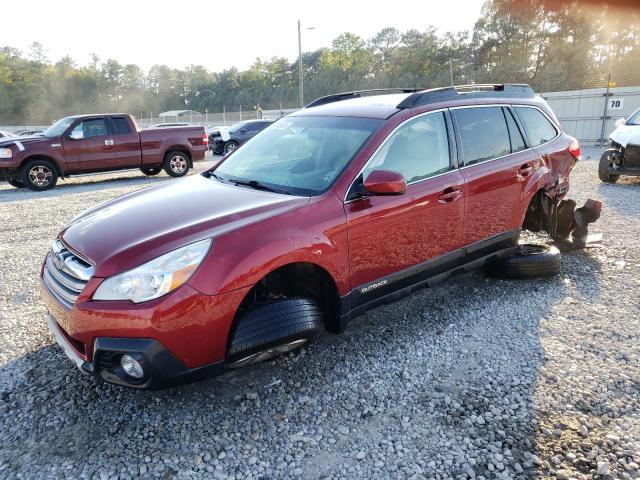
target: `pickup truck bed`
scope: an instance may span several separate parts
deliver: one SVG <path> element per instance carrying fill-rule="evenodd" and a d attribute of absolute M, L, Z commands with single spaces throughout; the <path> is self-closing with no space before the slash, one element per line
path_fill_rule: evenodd
<path fill-rule="evenodd" d="M 163 169 L 171 176 L 178 177 L 186 175 L 193 162 L 204 158 L 208 140 L 203 126 L 192 126 L 151 129 L 140 129 L 130 114 L 104 114 L 66 117 L 58 121 L 38 136 L 1 139 L 0 144 L 0 177 L 18 188 L 24 186 L 37 191 L 53 188 L 58 179 L 73 175 L 124 169 L 139 168 L 147 175 L 155 175 Z"/>

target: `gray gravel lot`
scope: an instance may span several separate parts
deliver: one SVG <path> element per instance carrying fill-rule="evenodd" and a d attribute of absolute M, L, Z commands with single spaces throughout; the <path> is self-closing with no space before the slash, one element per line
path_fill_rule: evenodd
<path fill-rule="evenodd" d="M 623 179 L 616 185 L 602 185 L 597 178 L 597 160 L 583 160 L 572 173 L 572 194 L 579 202 L 591 197 L 604 199 L 605 209 L 598 227 L 605 235 L 602 248 L 564 254 L 562 274 L 553 279 L 530 281 L 500 281 L 486 278 L 481 272 L 464 275 L 375 310 L 355 320 L 341 336 L 324 335 L 301 354 L 189 386 L 158 392 L 141 392 L 95 384 L 72 366 L 48 333 L 37 291 L 39 266 L 55 234 L 77 213 L 96 203 L 157 182 L 174 181 L 163 175 L 149 180 L 135 173 L 116 173 L 65 181 L 52 192 L 36 193 L 0 186 L 0 478 L 331 478 L 640 478 L 640 179 Z"/>

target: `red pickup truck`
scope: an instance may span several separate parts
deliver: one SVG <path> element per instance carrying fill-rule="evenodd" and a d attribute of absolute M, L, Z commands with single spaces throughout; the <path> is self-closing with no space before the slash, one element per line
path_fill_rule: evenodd
<path fill-rule="evenodd" d="M 186 175 L 193 161 L 204 158 L 208 140 L 203 126 L 195 126 L 141 130 L 130 114 L 110 114 L 69 116 L 58 120 L 40 135 L 0 140 L 0 180 L 4 179 L 17 188 L 26 187 L 32 190 L 41 191 L 53 188 L 59 179 L 73 175 L 125 169 L 138 168 L 146 175 L 157 175 L 163 168 L 169 176 L 178 177 Z"/>

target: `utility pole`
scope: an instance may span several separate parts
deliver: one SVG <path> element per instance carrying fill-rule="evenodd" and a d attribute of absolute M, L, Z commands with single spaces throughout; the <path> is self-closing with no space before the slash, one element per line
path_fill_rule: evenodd
<path fill-rule="evenodd" d="M 298 33 L 299 67 L 299 104 L 300 108 L 304 108 L 304 85 L 303 64 L 302 56 L 301 35 L 301 23 L 298 19 Z"/>
<path fill-rule="evenodd" d="M 452 60 L 450 57 L 449 61 L 450 79 L 450 85 L 453 86 L 454 86 L 453 73 Z"/>

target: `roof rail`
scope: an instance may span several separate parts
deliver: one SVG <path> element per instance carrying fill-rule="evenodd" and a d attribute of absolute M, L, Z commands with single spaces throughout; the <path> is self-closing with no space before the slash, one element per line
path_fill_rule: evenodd
<path fill-rule="evenodd" d="M 321 97 L 307 104 L 304 108 L 309 108 L 344 100 L 355 98 L 359 98 L 363 96 L 363 94 L 387 92 L 406 93 L 411 93 L 418 92 L 420 89 L 410 88 L 379 88 L 377 89 L 372 89 L 355 91 L 333 94 Z"/>
<path fill-rule="evenodd" d="M 498 97 L 513 98 L 531 98 L 535 97 L 535 93 L 529 85 L 525 84 L 475 84 L 473 85 L 465 85 L 437 88 L 415 92 L 396 106 L 400 109 L 405 109 L 440 102 L 460 99 L 468 97 L 475 98 L 494 98 Z"/>

